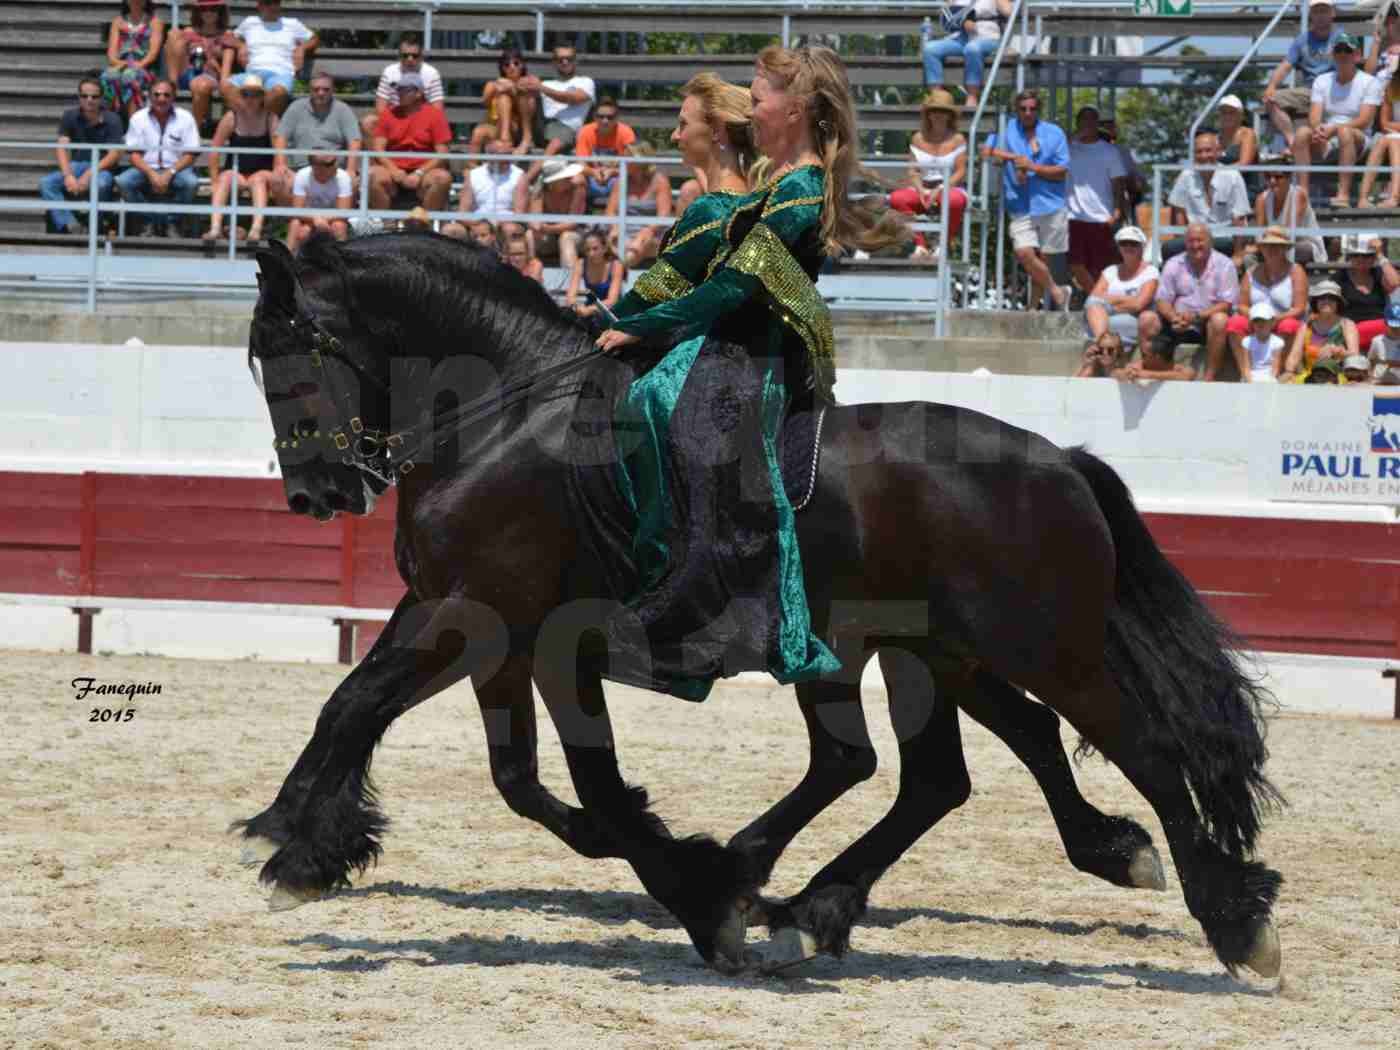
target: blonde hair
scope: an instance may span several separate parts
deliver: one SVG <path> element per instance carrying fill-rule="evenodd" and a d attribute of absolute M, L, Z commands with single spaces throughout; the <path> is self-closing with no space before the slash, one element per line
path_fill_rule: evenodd
<path fill-rule="evenodd" d="M 637 164 L 628 165 L 631 171 L 637 173 L 639 177 L 635 182 L 638 186 L 651 181 L 656 169 L 655 164 L 641 159 Z M 638 139 L 624 148 L 624 153 L 629 156 L 639 158 L 649 158 L 655 156 L 655 149 L 648 143 Z M 629 192 L 633 189 L 634 183 L 629 177 Z"/>
<path fill-rule="evenodd" d="M 826 255 L 839 256 L 849 247 L 880 249 L 905 238 L 903 224 L 888 210 L 882 217 L 850 203 L 847 192 L 852 178 L 859 169 L 854 106 L 844 65 L 835 51 L 825 47 L 785 48 L 773 44 L 759 52 L 756 62 L 758 72 L 783 91 L 805 99 L 810 135 L 825 171 L 821 234 Z"/>
<path fill-rule="evenodd" d="M 723 126 L 736 153 L 740 174 L 746 173 L 755 160 L 756 154 L 751 122 L 753 105 L 748 89 L 730 83 L 712 72 L 701 72 L 690 78 L 681 90 L 682 98 L 695 97 L 699 99 L 706 119 L 713 127 Z"/>

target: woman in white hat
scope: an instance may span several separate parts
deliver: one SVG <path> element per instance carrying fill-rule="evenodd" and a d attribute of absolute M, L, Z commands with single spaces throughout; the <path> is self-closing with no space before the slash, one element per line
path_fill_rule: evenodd
<path fill-rule="evenodd" d="M 1274 333 L 1288 341 L 1293 337 L 1306 317 L 1308 305 L 1307 275 L 1303 266 L 1291 260 L 1287 251 L 1293 244 L 1283 227 L 1270 226 L 1256 243 L 1261 261 L 1250 270 L 1240 286 L 1240 297 L 1234 313 L 1228 321 L 1226 331 L 1232 349 L 1238 359 L 1242 342 L 1249 333 L 1252 307 L 1265 303 L 1270 307 Z"/>
<path fill-rule="evenodd" d="M 1340 288 L 1334 281 L 1324 280 L 1313 286 L 1311 293 L 1312 312 L 1308 323 L 1301 326 L 1295 335 L 1279 381 L 1288 382 L 1305 375 L 1321 360 L 1334 360 L 1338 363 L 1346 357 L 1359 352 L 1359 338 L 1356 325 L 1340 314 L 1344 302 Z"/>
<path fill-rule="evenodd" d="M 1239 96 L 1230 93 L 1220 100 L 1217 106 L 1220 148 L 1219 163 L 1223 165 L 1236 165 L 1247 168 L 1257 162 L 1259 150 L 1258 138 L 1252 127 L 1245 122 L 1245 107 Z M 1257 189 L 1257 176 L 1252 172 L 1243 172 L 1247 188 L 1253 194 Z"/>
<path fill-rule="evenodd" d="M 1111 330 L 1120 335 L 1125 343 L 1133 344 L 1138 341 L 1138 315 L 1152 306 L 1158 288 L 1159 270 L 1145 260 L 1147 239 L 1143 231 L 1135 226 L 1125 226 L 1114 236 L 1122 261 L 1104 269 L 1085 303 L 1085 322 L 1091 336 L 1096 339 Z"/>

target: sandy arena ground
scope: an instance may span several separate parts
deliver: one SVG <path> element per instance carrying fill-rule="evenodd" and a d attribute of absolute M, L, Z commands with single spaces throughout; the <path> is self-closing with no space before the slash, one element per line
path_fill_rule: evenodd
<path fill-rule="evenodd" d="M 1118 890 L 1071 869 L 1032 779 L 997 740 L 963 719 L 975 795 L 912 850 L 874 890 L 871 912 L 845 961 L 821 959 L 785 978 L 726 977 L 705 969 L 680 929 L 645 896 L 622 861 L 587 862 L 506 809 L 489 782 L 481 724 L 468 687 L 459 686 L 402 718 L 379 749 L 374 770 L 393 824 L 383 861 L 347 895 L 275 915 L 224 827 L 269 802 L 342 670 L 332 666 L 7 652 L 0 656 L 0 683 L 11 707 L 0 743 L 5 875 L 0 883 L 0 1045 L 19 1047 L 551 1047 L 1076 1047 L 1394 1047 L 1398 1028 L 1400 727 L 1386 719 L 1285 715 L 1272 728 L 1272 774 L 1293 805 L 1269 825 L 1261 852 L 1287 879 L 1277 913 L 1286 981 L 1277 993 L 1236 983 L 1219 968 L 1186 909 L 1168 857 L 1169 893 Z M 730 685 L 701 707 L 610 686 L 623 763 L 677 830 L 730 834 L 796 782 L 805 764 L 805 737 L 789 691 Z M 880 695 L 866 699 L 883 763 L 877 778 L 845 798 L 793 844 L 768 889 L 787 894 L 882 814 L 893 795 L 897 756 Z M 161 696 L 137 698 L 132 722 L 94 725 L 68 682 L 76 677 L 161 683 Z M 1157 820 L 1116 771 L 1093 759 L 1079 770 L 1086 795 L 1105 809 L 1135 815 L 1163 842 Z M 544 780 L 572 800 L 552 729 L 544 728 L 541 750 Z"/>

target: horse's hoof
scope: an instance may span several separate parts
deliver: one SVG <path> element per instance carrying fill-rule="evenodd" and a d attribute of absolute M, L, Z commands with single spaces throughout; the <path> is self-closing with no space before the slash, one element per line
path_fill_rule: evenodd
<path fill-rule="evenodd" d="M 319 895 L 313 894 L 298 894 L 277 883 L 268 899 L 268 908 L 270 912 L 277 912 L 288 911 L 319 899 Z"/>
<path fill-rule="evenodd" d="M 790 926 L 784 928 L 773 934 L 768 945 L 762 954 L 763 959 L 762 970 L 765 974 L 776 974 L 814 958 L 820 953 L 816 937 L 807 931 Z"/>
<path fill-rule="evenodd" d="M 1139 888 L 1161 891 L 1166 890 L 1167 886 L 1164 870 L 1159 853 L 1154 846 L 1144 846 L 1136 851 L 1128 869 L 1129 878 L 1132 886 Z"/>
<path fill-rule="evenodd" d="M 717 968 L 729 973 L 736 973 L 745 969 L 746 963 L 747 901 L 742 900 L 731 905 L 729 912 L 716 930 L 714 942 L 714 961 Z"/>
<path fill-rule="evenodd" d="M 277 843 L 263 836 L 253 835 L 243 839 L 239 859 L 239 863 L 245 866 L 261 866 L 277 852 L 280 847 Z"/>
<path fill-rule="evenodd" d="M 1276 930 L 1272 922 L 1266 919 L 1260 926 L 1250 951 L 1243 964 L 1262 977 L 1268 979 L 1278 977 L 1281 972 L 1281 946 Z"/>

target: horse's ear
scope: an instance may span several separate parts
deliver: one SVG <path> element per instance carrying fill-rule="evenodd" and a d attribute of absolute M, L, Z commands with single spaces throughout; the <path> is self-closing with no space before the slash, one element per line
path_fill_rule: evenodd
<path fill-rule="evenodd" d="M 261 298 L 267 303 L 282 307 L 289 313 L 295 313 L 299 282 L 290 253 L 282 242 L 273 239 L 267 247 L 258 249 L 254 255 L 259 268 L 258 277 Z"/>

